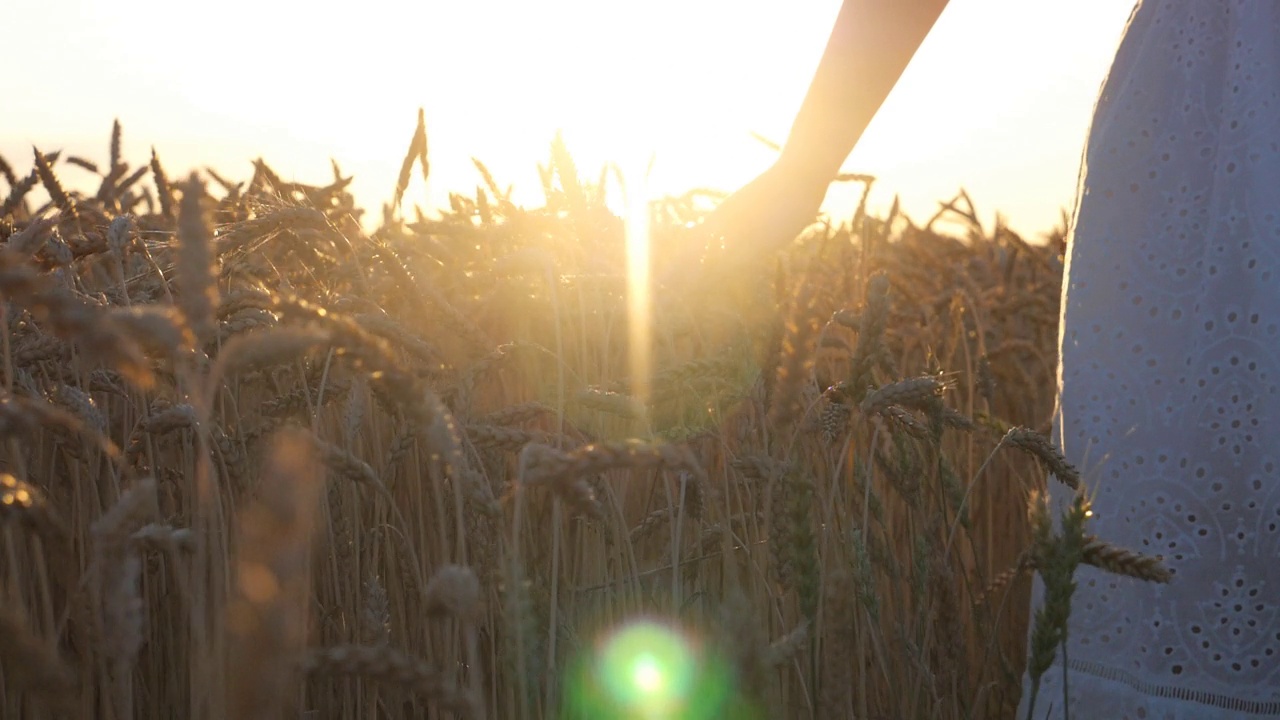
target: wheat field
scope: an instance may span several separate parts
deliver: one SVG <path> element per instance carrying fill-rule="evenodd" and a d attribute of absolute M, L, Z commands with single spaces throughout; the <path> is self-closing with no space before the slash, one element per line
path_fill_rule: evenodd
<path fill-rule="evenodd" d="M 411 174 L 430 168 L 421 115 L 391 201 L 369 233 L 337 164 L 328 185 L 285 182 L 262 160 L 246 183 L 205 171 L 170 177 L 156 154 L 135 169 L 125 161 L 117 122 L 106 163 L 37 151 L 29 174 L 0 158 L 0 294 L 5 325 L 0 413 L 0 713 L 11 718 L 1012 718 L 1024 668 L 1045 672 L 1069 615 L 1071 575 L 1081 561 L 1148 580 L 1165 580 L 1161 565 L 1085 534 L 1086 501 L 1054 523 L 1042 499 L 1047 470 L 1066 483 L 1079 478 L 1045 440 L 1052 416 L 1063 232 L 1030 244 L 1005 227 L 984 228 L 963 192 L 923 224 L 895 213 L 815 225 L 773 266 L 712 274 L 688 286 L 655 288 L 651 379 L 629 378 L 624 226 L 606 207 L 607 173 L 586 181 L 558 138 L 541 173 L 546 205 L 520 209 L 479 162 L 475 194 L 456 194 L 438 219 L 404 205 Z M 716 199 L 715 193 L 696 191 L 652 204 L 654 257 L 680 244 Z M 623 629 L 637 630 L 645 659 L 674 653 L 620 690 L 607 656 Z M 1028 653 L 1030 575 L 1037 571 L 1048 588 Z M 74 173 L 98 183 L 96 193 L 68 191 L 58 178 Z"/>

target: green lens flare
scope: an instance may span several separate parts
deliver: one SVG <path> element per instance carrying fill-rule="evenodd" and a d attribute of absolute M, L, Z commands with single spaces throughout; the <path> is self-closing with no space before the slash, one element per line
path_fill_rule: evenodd
<path fill-rule="evenodd" d="M 643 717 L 670 717 L 686 699 L 693 679 L 694 663 L 682 639 L 662 628 L 637 626 L 622 631 L 607 644 L 602 657 L 601 669 L 611 695 Z"/>
<path fill-rule="evenodd" d="M 731 681 L 722 663 L 705 656 L 678 631 L 655 622 L 638 622 L 617 630 L 603 639 L 593 652 L 579 659 L 571 676 L 566 700 L 572 718 L 618 718 L 622 720 L 703 720 L 724 717 L 725 703 L 731 692 Z"/>

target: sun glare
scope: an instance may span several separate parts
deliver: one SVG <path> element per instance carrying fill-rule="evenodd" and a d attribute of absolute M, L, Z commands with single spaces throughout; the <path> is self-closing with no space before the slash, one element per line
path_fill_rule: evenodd
<path fill-rule="evenodd" d="M 626 239 L 630 373 L 633 394 L 642 406 L 648 401 L 652 369 L 651 281 L 650 277 L 651 249 L 649 229 L 649 200 L 643 173 L 632 172 L 626 188 L 627 198 Z"/>

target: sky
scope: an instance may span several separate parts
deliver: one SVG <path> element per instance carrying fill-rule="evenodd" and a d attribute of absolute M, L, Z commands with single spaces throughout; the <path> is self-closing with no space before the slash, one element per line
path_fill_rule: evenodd
<path fill-rule="evenodd" d="M 31 167 L 31 148 L 66 151 L 105 164 L 112 119 L 123 123 L 125 159 L 134 166 L 146 162 L 154 145 L 171 178 L 207 166 L 234 180 L 249 179 L 252 159 L 263 156 L 285 179 L 324 185 L 331 180 L 330 157 L 356 178 L 352 190 L 373 218 L 390 195 L 420 107 L 425 109 L 432 168 L 430 182 L 415 180 L 406 199 L 427 207 L 446 205 L 449 191 L 473 193 L 480 179 L 470 160 L 478 157 L 528 207 L 541 203 L 537 171 L 559 129 L 585 177 L 593 177 L 606 160 L 635 173 L 654 157 L 649 191 L 677 193 L 695 187 L 736 189 L 767 167 L 775 155 L 750 134 L 784 141 L 839 8 L 839 0 L 652 0 L 624 3 L 601 0 L 467 0 L 462 2 L 226 0 L 184 4 L 161 0 L 0 0 L 1 74 L 7 84 L 0 102 L 0 154 L 20 171 Z M 1096 96 L 1132 7 L 1131 0 L 952 0 L 848 161 L 844 171 L 875 175 L 871 209 L 883 212 L 898 194 L 907 213 L 922 221 L 963 186 L 988 226 L 998 212 L 1029 238 L 1050 230 L 1073 201 L 1080 156 Z M 856 191 L 851 187 L 829 193 L 826 210 L 846 218 Z M 58 172 L 71 186 L 94 178 L 67 165 Z"/>

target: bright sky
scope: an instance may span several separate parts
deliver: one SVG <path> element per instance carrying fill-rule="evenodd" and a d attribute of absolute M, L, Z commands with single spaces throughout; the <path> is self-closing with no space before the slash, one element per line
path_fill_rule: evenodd
<path fill-rule="evenodd" d="M 479 179 L 468 158 L 484 160 L 502 184 L 515 183 L 517 202 L 541 202 L 536 169 L 559 127 L 585 176 L 593 177 L 605 159 L 635 166 L 657 153 L 652 185 L 657 191 L 738 187 L 769 165 L 772 155 L 749 132 L 783 141 L 823 47 L 841 0 L 650 0 L 624 3 L 595 0 L 466 0 L 461 2 L 225 0 L 193 4 L 156 0 L 2 0 L 0 30 L 7 50 L 0 66 L 7 85 L 0 110 L 0 152 L 21 172 L 31 167 L 31 145 L 105 161 L 112 118 L 123 121 L 126 160 L 136 167 L 155 145 L 171 177 L 205 165 L 236 179 L 248 179 L 251 159 L 262 155 L 285 178 L 320 184 L 330 181 L 329 157 L 355 176 L 356 199 L 374 215 L 390 194 L 420 106 L 426 109 L 433 175 L 429 187 L 412 186 L 410 201 L 443 205 L 450 190 L 472 193 Z M 922 221 L 963 185 L 986 221 L 999 211 L 1028 236 L 1049 230 L 1073 198 L 1080 154 L 1095 97 L 1132 4 L 1132 0 L 1079 0 L 1069 3 L 1017 0 L 953 0 L 844 169 L 879 176 L 873 207 L 886 208 L 898 192 L 908 213 Z M 844 214 L 851 191 L 829 195 L 828 209 Z M 89 180 L 77 167 L 61 168 L 64 181 Z"/>

